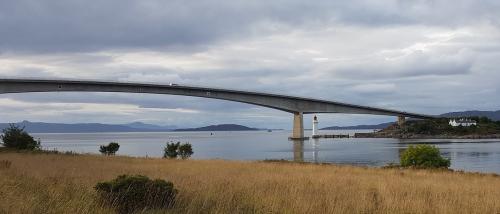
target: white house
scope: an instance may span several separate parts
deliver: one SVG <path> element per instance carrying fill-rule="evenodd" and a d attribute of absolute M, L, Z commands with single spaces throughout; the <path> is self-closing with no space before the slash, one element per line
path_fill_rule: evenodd
<path fill-rule="evenodd" d="M 475 121 L 474 120 L 461 118 L 462 119 L 450 119 L 449 124 L 450 125 L 454 127 L 460 126 L 469 127 L 467 126 L 477 125 L 477 122 Z"/>

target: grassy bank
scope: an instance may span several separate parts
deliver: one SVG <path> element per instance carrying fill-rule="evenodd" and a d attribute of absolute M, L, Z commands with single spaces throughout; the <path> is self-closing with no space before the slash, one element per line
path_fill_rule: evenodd
<path fill-rule="evenodd" d="M 0 166 L 0 213 L 108 213 L 113 211 L 100 206 L 95 200 L 94 185 L 99 181 L 112 179 L 121 174 L 142 174 L 154 178 L 160 178 L 172 181 L 180 192 L 174 208 L 167 212 L 198 213 L 236 213 L 240 212 L 275 213 L 496 213 L 500 212 L 500 177 L 491 175 L 436 171 L 388 169 L 377 169 L 343 166 L 282 163 L 247 162 L 214 160 L 172 160 L 84 155 L 38 154 L 3 152 L 0 156 L 0 160 L 8 160 L 13 163 L 9 168 Z"/>

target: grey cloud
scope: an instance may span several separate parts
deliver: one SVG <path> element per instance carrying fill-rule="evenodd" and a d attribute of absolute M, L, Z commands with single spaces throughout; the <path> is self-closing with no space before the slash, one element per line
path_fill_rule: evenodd
<path fill-rule="evenodd" d="M 399 57 L 394 59 L 387 59 L 383 57 L 376 57 L 370 58 L 356 62 L 349 62 L 332 69 L 334 69 L 333 73 L 337 74 L 346 78 L 369 78 L 367 79 L 375 78 L 384 79 L 390 78 L 413 77 L 417 76 L 434 75 L 440 76 L 457 75 L 470 73 L 473 63 L 473 57 L 466 53 L 459 52 L 454 55 L 438 54 L 428 54 L 420 51 L 416 51 L 408 55 Z"/>
<path fill-rule="evenodd" d="M 262 13 L 273 14 L 274 10 L 261 7 L 261 4 L 245 1 L 227 1 L 223 3 L 218 1 L 164 1 L 148 0 L 144 1 L 120 0 L 97 1 L 90 3 L 86 1 L 67 1 L 63 0 L 45 1 L 20 0 L 18 1 L 1 1 L 0 8 L 1 17 L 0 21 L 2 38 L 1 49 L 35 51 L 87 51 L 107 49 L 134 48 L 168 48 L 182 50 L 188 49 L 192 46 L 202 45 L 217 39 L 230 37 L 234 35 L 250 33 L 248 26 L 267 17 L 260 17 Z M 281 18 L 286 19 L 296 17 L 292 14 L 283 13 Z M 293 10 L 297 10 L 296 5 Z"/>
<path fill-rule="evenodd" d="M 350 1 L 301 1 L 297 0 L 263 1 L 232 1 L 210 0 L 201 1 L 159 0 L 146 0 L 142 1 L 122 0 L 87 1 L 83 0 L 68 1 L 64 0 L 16 0 L 16 1 L 0 1 L 0 34 L 2 38 L 0 42 L 0 50 L 20 52 L 89 51 L 112 49 L 162 49 L 172 51 L 185 51 L 203 49 L 207 45 L 217 41 L 247 37 L 289 29 L 323 27 L 332 23 L 341 23 L 353 25 L 374 26 L 414 24 L 452 26 L 480 22 L 498 22 L 497 12 L 500 8 L 498 1 L 455 1 L 451 4 L 446 1 L 368 1 L 364 0 Z"/>
<path fill-rule="evenodd" d="M 13 76 L 20 76 L 34 78 L 44 78 L 53 77 L 53 73 L 52 75 L 51 73 L 46 71 L 45 69 L 33 66 L 24 66 L 14 69 L 1 69 L 0 67 L 0 78 L 9 78 Z"/>

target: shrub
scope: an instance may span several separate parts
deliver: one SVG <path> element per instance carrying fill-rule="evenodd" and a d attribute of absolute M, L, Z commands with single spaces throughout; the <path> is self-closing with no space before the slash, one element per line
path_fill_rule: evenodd
<path fill-rule="evenodd" d="M 162 208 L 168 208 L 173 205 L 177 191 L 171 182 L 159 179 L 152 180 L 145 176 L 139 175 L 131 176 L 133 175 L 120 175 L 115 179 L 105 182 L 100 182 L 94 187 L 99 195 L 102 203 L 109 206 L 116 208 L 119 213 L 130 213 L 139 210 Z"/>
<path fill-rule="evenodd" d="M 416 146 L 409 146 L 409 148 L 405 150 L 401 156 L 400 161 L 401 166 L 405 167 L 428 168 L 448 168 L 450 165 L 450 160 L 443 158 L 440 154 L 439 149 L 434 146 L 426 145 L 418 145 Z"/>
<path fill-rule="evenodd" d="M 187 159 L 194 153 L 192 147 L 192 145 L 188 143 L 181 144 L 180 142 L 175 143 L 171 142 L 172 143 L 167 143 L 166 147 L 164 149 L 164 158 L 169 158 L 174 159 L 178 157 L 179 156 L 183 159 Z"/>
<path fill-rule="evenodd" d="M 187 159 L 194 153 L 192 147 L 192 145 L 188 143 L 187 143 L 180 145 L 178 151 L 179 156 L 183 159 Z"/>
<path fill-rule="evenodd" d="M 29 135 L 24 129 L 19 127 L 14 124 L 10 124 L 8 128 L 3 129 L 3 133 L 1 136 L 2 142 L 3 140 L 3 145 L 8 148 L 13 148 L 23 150 L 36 150 L 40 149 L 40 141 L 35 141 L 32 136 Z"/>
<path fill-rule="evenodd" d="M 107 145 L 108 146 L 101 145 L 99 150 L 102 154 L 109 155 L 113 155 L 118 151 L 120 146 L 119 144 L 115 142 L 112 142 Z"/>
<path fill-rule="evenodd" d="M 166 147 L 164 149 L 164 158 L 170 158 L 174 159 L 177 158 L 178 154 L 178 150 L 180 146 L 180 142 L 175 143 L 171 142 L 172 143 L 167 143 Z"/>

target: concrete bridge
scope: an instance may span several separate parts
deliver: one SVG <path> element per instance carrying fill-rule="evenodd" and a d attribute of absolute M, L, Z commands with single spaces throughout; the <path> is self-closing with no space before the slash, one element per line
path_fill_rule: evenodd
<path fill-rule="evenodd" d="M 246 103 L 275 109 L 288 112 L 294 114 L 293 127 L 293 133 L 290 139 L 304 139 L 303 114 L 318 113 L 332 113 L 365 114 L 380 115 L 397 116 L 400 124 L 404 123 L 406 117 L 424 119 L 434 118 L 433 116 L 381 108 L 357 105 L 325 100 L 283 95 L 267 93 L 235 90 L 216 88 L 200 87 L 172 84 L 165 85 L 155 84 L 91 81 L 59 80 L 12 79 L 0 79 L 0 94 L 11 93 L 46 92 L 113 92 L 136 93 L 161 94 L 201 97 Z"/>

